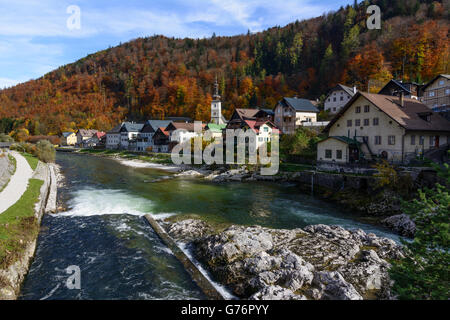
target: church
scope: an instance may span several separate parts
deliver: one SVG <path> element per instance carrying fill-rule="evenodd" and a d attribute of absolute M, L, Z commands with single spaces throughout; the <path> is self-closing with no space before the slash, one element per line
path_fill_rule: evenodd
<path fill-rule="evenodd" d="M 221 97 L 219 94 L 219 86 L 217 80 L 217 76 L 214 85 L 214 90 L 213 99 L 211 103 L 211 121 L 209 122 L 220 125 L 225 125 L 227 122 L 223 116 L 222 114 L 221 107 Z"/>

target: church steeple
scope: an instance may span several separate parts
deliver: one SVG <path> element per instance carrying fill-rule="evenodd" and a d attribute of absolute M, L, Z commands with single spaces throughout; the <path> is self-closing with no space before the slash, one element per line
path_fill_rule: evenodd
<path fill-rule="evenodd" d="M 222 115 L 221 108 L 221 97 L 219 94 L 219 87 L 217 79 L 217 75 L 215 81 L 214 86 L 213 99 L 211 103 L 211 123 L 219 124 L 223 124 L 226 122 L 225 121 Z"/>
<path fill-rule="evenodd" d="M 217 74 L 216 76 L 214 85 L 214 89 L 213 100 L 220 100 L 221 98 L 221 96 L 219 94 L 219 87 L 217 78 Z"/>

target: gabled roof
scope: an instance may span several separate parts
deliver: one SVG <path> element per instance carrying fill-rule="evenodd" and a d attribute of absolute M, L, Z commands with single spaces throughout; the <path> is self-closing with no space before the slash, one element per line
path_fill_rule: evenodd
<path fill-rule="evenodd" d="M 94 129 L 80 129 L 77 131 L 77 135 L 79 133 L 81 136 L 86 137 L 92 137 L 92 135 L 93 135 L 98 131 Z"/>
<path fill-rule="evenodd" d="M 100 140 L 102 137 L 106 135 L 106 133 L 104 132 L 96 132 L 92 137 L 94 138 L 95 137 Z"/>
<path fill-rule="evenodd" d="M 251 129 L 257 133 L 259 133 L 259 128 L 265 124 L 266 124 L 273 128 L 273 131 L 278 132 L 279 132 L 278 127 L 272 122 L 268 120 L 244 120 L 244 121 L 248 126 Z"/>
<path fill-rule="evenodd" d="M 144 126 L 144 124 L 142 123 L 126 122 L 122 124 L 121 132 L 140 132 Z"/>
<path fill-rule="evenodd" d="M 226 127 L 226 124 L 221 124 L 209 123 L 206 125 L 206 129 L 209 130 L 211 130 L 213 132 L 221 133 L 223 129 L 227 128 Z"/>
<path fill-rule="evenodd" d="M 353 88 L 341 84 L 337 84 L 334 88 L 331 89 L 325 99 L 327 99 L 334 91 L 338 91 L 342 90 L 352 97 L 355 93 Z"/>
<path fill-rule="evenodd" d="M 249 108 L 237 108 L 236 107 L 235 112 L 239 117 L 242 120 L 255 118 L 256 114 L 260 111 L 259 109 Z"/>
<path fill-rule="evenodd" d="M 399 88 L 400 89 L 404 91 L 409 94 L 411 94 L 411 91 L 406 87 L 404 85 L 401 81 L 393 79 L 392 79 L 378 92 L 380 93 L 384 91 L 389 85 L 393 84 Z"/>
<path fill-rule="evenodd" d="M 164 136 L 169 137 L 169 132 L 165 129 L 167 128 L 162 127 L 158 127 L 155 133 L 155 135 L 159 134 L 158 135 L 162 134 Z"/>
<path fill-rule="evenodd" d="M 448 74 L 440 74 L 438 75 L 429 82 L 422 87 L 422 90 L 424 90 L 430 85 L 435 82 L 438 78 L 443 77 L 449 80 L 450 80 L 450 75 Z"/>
<path fill-rule="evenodd" d="M 166 131 L 183 130 L 191 132 L 194 132 L 194 123 L 176 122 L 171 122 L 165 129 Z M 207 125 L 203 124 L 202 124 L 202 129 Z"/>
<path fill-rule="evenodd" d="M 394 121 L 407 130 L 422 131 L 443 131 L 450 132 L 450 122 L 436 113 L 432 112 L 428 107 L 417 100 L 416 99 L 404 98 L 404 106 L 400 107 L 400 97 L 384 95 L 358 92 L 339 112 L 330 122 L 324 130 L 324 131 L 328 131 L 336 122 L 350 107 L 358 98 L 362 96 L 377 107 Z M 427 121 L 419 117 L 423 114 L 430 114 L 430 121 Z"/>
<path fill-rule="evenodd" d="M 71 132 L 63 132 L 62 135 L 65 139 L 66 138 L 75 133 Z"/>
<path fill-rule="evenodd" d="M 293 108 L 294 109 L 298 112 L 313 112 L 317 113 L 319 112 L 318 108 L 313 105 L 310 100 L 299 98 L 288 98 L 284 97 L 279 103 L 284 106 L 288 106 Z"/>
<path fill-rule="evenodd" d="M 156 130 L 160 127 L 167 127 L 173 121 L 169 120 L 147 120 L 141 132 L 147 132 L 145 133 L 152 132 L 156 132 Z"/>
<path fill-rule="evenodd" d="M 107 134 L 116 134 L 120 133 L 121 129 L 123 124 L 122 123 L 118 125 L 113 128 L 109 131 L 107 131 Z"/>

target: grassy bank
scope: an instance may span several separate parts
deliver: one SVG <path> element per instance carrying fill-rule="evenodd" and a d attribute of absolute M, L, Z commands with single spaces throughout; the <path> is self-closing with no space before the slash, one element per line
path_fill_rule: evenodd
<path fill-rule="evenodd" d="M 36 169 L 39 161 L 38 158 L 28 153 L 21 152 L 21 155 L 26 159 L 33 171 Z"/>
<path fill-rule="evenodd" d="M 15 261 L 26 247 L 28 243 L 36 238 L 39 229 L 37 220 L 35 216 L 35 211 L 34 207 L 39 198 L 40 193 L 40 189 L 44 182 L 42 180 L 30 179 L 27 189 L 20 199 L 12 206 L 4 212 L 0 214 L 0 268 L 5 268 Z"/>

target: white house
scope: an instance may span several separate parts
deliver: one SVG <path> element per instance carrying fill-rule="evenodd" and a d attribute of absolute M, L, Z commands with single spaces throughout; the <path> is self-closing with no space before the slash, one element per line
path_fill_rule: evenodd
<path fill-rule="evenodd" d="M 161 127 L 166 128 L 173 121 L 167 120 L 149 120 L 147 121 L 146 121 L 142 129 L 139 133 L 137 137 L 137 151 L 145 151 L 149 148 L 154 146 L 153 137 L 157 130 Z"/>
<path fill-rule="evenodd" d="M 329 112 L 331 114 L 335 114 L 341 110 L 347 103 L 356 93 L 357 91 L 356 87 L 351 88 L 341 84 L 339 84 L 331 90 L 328 94 L 325 99 L 324 106 L 324 110 Z"/>
<path fill-rule="evenodd" d="M 83 142 L 89 139 L 96 133 L 97 133 L 97 130 L 91 129 L 79 129 L 76 134 L 77 138 L 77 145 L 80 146 L 81 146 Z"/>
<path fill-rule="evenodd" d="M 131 148 L 135 149 L 134 148 L 138 135 L 144 126 L 144 123 L 124 122 L 120 130 L 120 149 L 128 150 Z"/>
<path fill-rule="evenodd" d="M 176 122 L 172 122 L 167 126 L 165 130 L 169 135 L 169 143 L 171 150 L 175 144 L 184 143 L 190 141 L 194 137 L 195 137 L 202 133 L 196 133 L 194 130 L 194 123 Z M 202 123 L 202 129 L 206 126 Z"/>
<path fill-rule="evenodd" d="M 280 129 L 282 134 L 294 134 L 296 129 L 303 125 L 303 123 L 308 122 L 317 122 L 317 115 L 319 111 L 310 100 L 295 97 L 293 98 L 283 98 L 277 105 L 274 110 L 275 116 L 275 125 Z"/>
<path fill-rule="evenodd" d="M 317 158 L 318 162 L 352 163 L 377 158 L 383 158 L 396 163 L 406 163 L 428 151 L 437 149 L 449 144 L 450 138 L 450 122 L 436 113 L 432 112 L 428 107 L 416 99 L 376 94 L 358 92 L 336 116 L 324 130 L 328 134 L 328 138 L 318 143 L 317 152 Z"/>
<path fill-rule="evenodd" d="M 106 148 L 109 149 L 119 149 L 120 145 L 121 137 L 121 129 L 123 125 L 123 123 L 121 123 L 106 133 Z"/>

